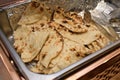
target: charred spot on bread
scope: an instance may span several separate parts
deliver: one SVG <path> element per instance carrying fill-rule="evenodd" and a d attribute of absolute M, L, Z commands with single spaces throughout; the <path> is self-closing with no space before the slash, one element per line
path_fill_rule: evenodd
<path fill-rule="evenodd" d="M 31 5 L 33 5 L 31 6 L 36 8 L 39 7 L 40 3 L 34 1 L 33 0 Z"/>
<path fill-rule="evenodd" d="M 61 21 L 64 23 L 68 23 L 68 21 L 66 20 Z"/>
<path fill-rule="evenodd" d="M 43 7 L 38 8 L 40 9 L 40 12 L 43 12 L 44 11 Z"/>
<path fill-rule="evenodd" d="M 91 26 L 87 24 L 86 27 L 90 27 Z"/>

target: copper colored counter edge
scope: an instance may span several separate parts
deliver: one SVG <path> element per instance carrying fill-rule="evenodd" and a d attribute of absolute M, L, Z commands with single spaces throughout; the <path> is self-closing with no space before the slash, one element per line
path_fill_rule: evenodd
<path fill-rule="evenodd" d="M 105 63 L 116 56 L 120 54 L 120 48 L 116 49 L 116 50 L 112 52 L 108 55 L 95 62 L 87 67 L 78 72 L 67 78 L 64 80 L 76 80 L 89 72 L 101 65 Z"/>
<path fill-rule="evenodd" d="M 10 62 L 5 54 L 5 53 L 2 48 L 0 43 L 0 57 L 2 60 L 6 68 L 9 73 L 9 74 L 12 79 L 13 80 L 21 80 L 17 73 L 14 69 L 12 65 L 11 63 L 10 65 Z"/>

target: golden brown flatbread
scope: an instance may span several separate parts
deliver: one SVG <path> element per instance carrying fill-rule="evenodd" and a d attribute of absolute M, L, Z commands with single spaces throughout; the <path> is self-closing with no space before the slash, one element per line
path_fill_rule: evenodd
<path fill-rule="evenodd" d="M 47 68 L 49 64 L 52 59 L 59 55 L 62 50 L 63 46 L 63 42 L 61 37 L 56 31 L 52 30 L 50 30 L 50 34 L 48 39 L 45 44 L 40 53 L 40 62 L 43 66 Z"/>
<path fill-rule="evenodd" d="M 20 53 L 21 57 L 24 62 L 29 62 L 37 56 L 37 55 L 40 51 L 43 45 L 47 39 L 49 34 L 48 32 L 44 31 L 33 31 L 32 28 L 28 27 L 30 26 L 24 25 L 22 26 L 20 26 L 14 33 L 14 37 L 15 41 L 14 45 L 17 50 L 18 53 Z"/>
<path fill-rule="evenodd" d="M 64 15 L 66 14 L 61 11 L 56 11 L 54 14 L 54 20 L 55 22 L 64 26 L 68 29 L 73 32 L 82 33 L 87 32 L 87 28 L 84 24 L 82 20 L 82 17 L 78 16 L 76 15 L 78 14 L 73 13 L 72 12 L 70 16 L 70 14 L 66 15 Z"/>
<path fill-rule="evenodd" d="M 24 26 L 18 27 L 19 28 L 15 31 L 14 32 L 13 37 L 14 35 L 14 39 L 15 43 L 14 41 L 14 46 L 19 54 L 21 54 L 23 50 L 23 49 L 26 45 L 25 42 L 26 44 L 26 39 L 31 32 L 31 29 L 27 27 L 25 26 L 27 25 L 22 25 Z"/>
<path fill-rule="evenodd" d="M 44 4 L 41 4 L 37 2 L 33 1 L 27 6 L 27 7 L 21 18 L 18 23 L 20 25 L 27 24 L 31 24 L 36 22 L 40 20 L 47 20 L 45 21 L 50 20 L 51 15 L 51 11 L 44 6 Z"/>
<path fill-rule="evenodd" d="M 79 60 L 83 58 L 80 54 L 79 56 L 80 52 L 79 54 L 80 50 L 80 48 L 83 46 L 77 43 L 72 41 L 65 38 L 64 39 L 64 46 L 62 51 L 61 54 L 51 61 L 51 63 L 50 67 L 52 67 L 52 69 L 50 69 L 49 73 L 53 73 L 58 71 L 59 70 L 63 69 L 68 66 Z"/>
<path fill-rule="evenodd" d="M 99 38 L 100 35 L 102 35 L 101 32 L 95 29 L 92 29 L 88 31 L 85 33 L 78 34 L 70 32 L 69 30 L 64 28 L 64 26 L 61 26 L 61 25 L 54 22 L 50 25 L 54 27 L 55 27 L 58 32 L 64 37 L 76 42 L 80 44 L 89 44 L 93 41 Z"/>
<path fill-rule="evenodd" d="M 22 54 L 21 52 L 21 57 L 24 62 L 29 62 L 35 58 L 39 53 L 47 39 L 49 34 L 47 33 L 49 32 L 41 32 L 35 31 L 37 32 L 31 32 L 31 34 L 27 37 L 26 42 L 26 47 L 24 47 Z"/>

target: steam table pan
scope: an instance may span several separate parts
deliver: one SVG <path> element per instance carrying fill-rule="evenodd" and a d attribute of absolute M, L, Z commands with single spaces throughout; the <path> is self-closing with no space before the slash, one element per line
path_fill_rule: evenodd
<path fill-rule="evenodd" d="M 23 9 L 25 5 L 26 7 L 26 2 L 25 4 L 15 5 L 10 6 L 6 7 L 0 9 L 0 39 L 6 49 L 9 53 L 19 70 L 25 78 L 25 79 L 32 80 L 57 80 L 63 78 L 76 71 L 79 69 L 81 69 L 90 64 L 96 60 L 106 55 L 111 51 L 112 51 L 117 48 L 120 47 L 120 39 L 118 38 L 113 41 L 110 42 L 107 46 L 100 50 L 89 55 L 73 64 L 67 67 L 62 70 L 61 70 L 58 72 L 51 74 L 45 75 L 47 74 L 38 74 L 30 71 L 27 67 L 22 61 L 20 57 L 16 51 L 13 46 L 14 41 L 13 38 L 13 31 L 16 29 L 15 24 L 13 25 L 10 24 L 10 17 L 9 19 L 10 13 L 7 12 L 8 9 L 16 8 L 17 7 L 21 7 L 21 5 Z M 13 13 L 12 15 L 14 15 Z M 21 13 L 20 14 L 21 16 Z"/>

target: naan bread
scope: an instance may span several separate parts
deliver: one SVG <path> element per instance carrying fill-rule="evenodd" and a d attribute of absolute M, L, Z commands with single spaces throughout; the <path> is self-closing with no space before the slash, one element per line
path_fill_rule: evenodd
<path fill-rule="evenodd" d="M 24 62 L 28 62 L 35 58 L 40 51 L 43 45 L 47 39 L 49 34 L 48 32 L 44 31 L 36 31 L 38 30 L 34 31 L 36 30 L 32 31 L 34 30 L 30 27 L 26 25 L 22 25 L 24 26 L 20 26 L 15 32 L 14 30 L 14 36 L 13 34 L 14 38 L 15 41 L 14 46 L 16 49 L 19 54 L 20 52 L 21 57 Z"/>
<path fill-rule="evenodd" d="M 37 73 L 42 73 L 44 71 L 39 70 L 39 68 L 35 66 L 34 66 L 30 68 L 31 71 Z"/>
<path fill-rule="evenodd" d="M 39 20 L 38 22 L 28 25 L 25 25 L 28 27 L 32 29 L 32 31 L 42 31 L 51 32 L 49 30 L 50 28 L 47 21 L 43 20 Z"/>
<path fill-rule="evenodd" d="M 20 27 L 17 27 L 19 28 L 15 31 L 14 32 L 13 37 L 14 35 L 14 39 L 15 43 L 14 41 L 14 47 L 15 47 L 17 52 L 20 54 L 22 53 L 24 48 L 26 45 L 26 39 L 29 35 L 31 33 L 31 29 L 27 27 L 24 25 Z"/>
<path fill-rule="evenodd" d="M 76 42 L 82 44 L 89 44 L 94 41 L 98 39 L 101 34 L 102 36 L 101 32 L 95 29 L 90 28 L 92 29 L 91 30 L 89 29 L 90 30 L 85 33 L 78 34 L 74 33 L 71 32 L 64 28 L 64 26 L 62 26 L 59 24 L 53 22 L 51 25 L 52 26 L 54 26 L 59 33 L 64 37 Z"/>
<path fill-rule="evenodd" d="M 48 39 L 45 44 L 40 53 L 40 63 L 47 68 L 49 64 L 52 59 L 59 55 L 62 50 L 63 46 L 63 42 L 61 36 L 55 31 L 51 29 L 50 32 L 49 38 Z"/>
<path fill-rule="evenodd" d="M 66 14 L 60 11 L 56 11 L 54 14 L 54 20 L 55 22 L 64 26 L 68 29 L 73 32 L 82 33 L 87 32 L 87 28 L 84 24 L 82 20 L 82 17 L 78 16 L 76 15 L 78 14 L 73 13 L 72 15 L 72 12 L 70 16 L 70 14 L 66 15 L 64 15 Z"/>
<path fill-rule="evenodd" d="M 43 31 L 39 32 L 38 31 L 34 32 L 30 32 L 32 33 L 27 37 L 26 42 L 26 47 L 24 48 L 22 54 L 21 52 L 21 57 L 24 63 L 25 62 L 29 62 L 35 58 L 39 53 L 47 39 L 49 34 L 47 33 L 49 32 L 41 32 Z"/>
<path fill-rule="evenodd" d="M 103 38 L 99 38 L 97 42 L 97 40 L 92 42 L 91 44 L 86 45 L 82 45 L 80 44 L 65 38 L 64 39 L 64 46 L 62 51 L 60 55 L 59 53 L 59 56 L 58 56 L 52 60 L 49 66 L 51 68 L 48 73 L 50 74 L 53 73 L 57 72 L 62 69 L 63 69 L 72 64 L 83 58 L 88 55 L 96 51 L 101 49 L 102 47 L 103 49 L 103 46 L 107 45 L 109 41 L 110 40 L 105 39 L 105 37 L 101 37 Z"/>
<path fill-rule="evenodd" d="M 62 51 L 60 55 L 59 53 L 59 56 L 52 60 L 51 63 L 50 67 L 52 67 L 52 68 L 49 72 L 49 73 L 53 73 L 58 71 L 59 70 L 63 69 L 70 65 L 83 58 L 83 56 L 81 56 L 82 53 L 80 48 L 83 47 L 83 46 L 77 43 L 72 41 L 65 38 L 64 39 L 64 46 Z M 90 50 L 86 51 L 86 52 L 90 52 L 88 51 Z"/>
<path fill-rule="evenodd" d="M 21 18 L 18 23 L 20 25 L 27 24 L 31 24 L 36 22 L 40 20 L 46 20 L 46 21 L 50 20 L 51 15 L 51 11 L 42 4 L 41 4 L 37 2 L 34 1 L 30 3 L 27 7 Z"/>

